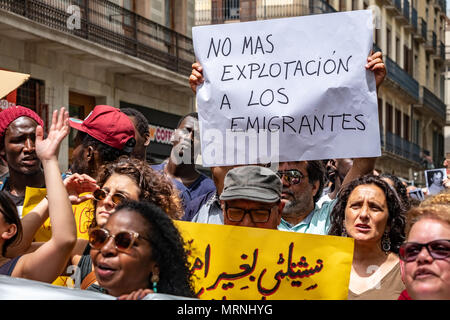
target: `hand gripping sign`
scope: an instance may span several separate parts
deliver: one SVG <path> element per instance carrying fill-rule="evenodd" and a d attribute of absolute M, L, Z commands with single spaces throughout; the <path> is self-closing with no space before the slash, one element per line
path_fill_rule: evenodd
<path fill-rule="evenodd" d="M 380 156 L 380 146 L 378 114 L 375 80 L 373 73 L 364 69 L 373 44 L 372 11 L 366 10 L 242 23 L 193 27 L 193 38 L 196 57 L 203 67 L 204 82 L 197 90 L 197 97 L 203 162 L 205 166 L 244 164 L 336 158 L 373 157 Z"/>

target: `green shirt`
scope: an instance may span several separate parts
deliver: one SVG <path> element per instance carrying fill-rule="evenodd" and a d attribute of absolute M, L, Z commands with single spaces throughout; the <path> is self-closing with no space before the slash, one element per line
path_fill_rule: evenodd
<path fill-rule="evenodd" d="M 335 200 L 324 202 L 320 208 L 319 208 L 317 204 L 315 205 L 315 209 L 303 220 L 299 223 L 293 227 L 290 223 L 281 218 L 281 222 L 278 227 L 278 230 L 285 231 L 323 235 L 327 235 L 331 224 L 330 217 L 333 208 L 337 200 Z"/>

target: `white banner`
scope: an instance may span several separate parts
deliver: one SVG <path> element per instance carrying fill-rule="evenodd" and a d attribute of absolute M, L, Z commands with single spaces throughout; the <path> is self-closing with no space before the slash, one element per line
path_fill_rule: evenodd
<path fill-rule="evenodd" d="M 365 10 L 251 22 L 193 27 L 193 39 L 196 56 L 203 68 L 204 83 L 197 88 L 197 97 L 201 136 L 203 165 L 208 166 L 338 158 L 376 157 L 381 155 L 376 88 L 373 72 L 365 70 L 365 66 L 373 44 L 372 35 L 373 31 L 372 14 L 370 10 Z"/>
<path fill-rule="evenodd" d="M 115 300 L 115 297 L 105 294 L 87 290 L 71 289 L 65 287 L 57 286 L 37 281 L 0 275 L 0 300 Z M 165 294 L 152 293 L 146 296 L 141 300 L 195 300 L 190 298 Z"/>

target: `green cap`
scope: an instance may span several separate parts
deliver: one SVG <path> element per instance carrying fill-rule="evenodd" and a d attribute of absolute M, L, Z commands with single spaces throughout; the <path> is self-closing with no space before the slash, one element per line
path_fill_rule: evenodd
<path fill-rule="evenodd" d="M 222 193 L 220 196 L 220 200 L 234 200 L 241 199 L 269 203 L 280 201 L 282 190 L 282 183 L 279 177 L 271 170 L 267 168 L 259 166 L 242 166 L 230 170 L 225 177 L 224 182 L 224 188 Z"/>

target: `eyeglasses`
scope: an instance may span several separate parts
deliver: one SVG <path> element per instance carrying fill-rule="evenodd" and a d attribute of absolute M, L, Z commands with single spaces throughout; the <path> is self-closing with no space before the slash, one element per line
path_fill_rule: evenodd
<path fill-rule="evenodd" d="M 94 199 L 98 201 L 103 200 L 110 194 L 107 190 L 103 189 L 98 189 L 93 192 Z M 114 204 L 117 205 L 118 205 L 124 201 L 128 198 L 124 195 L 120 193 L 116 193 L 110 196 Z"/>
<path fill-rule="evenodd" d="M 241 222 L 246 214 L 249 214 L 251 219 L 253 223 L 263 223 L 268 222 L 271 212 L 272 208 L 268 209 L 248 209 L 248 210 L 240 208 L 228 207 L 226 205 L 225 209 L 227 217 L 230 221 L 235 222 Z"/>
<path fill-rule="evenodd" d="M 123 231 L 118 233 L 112 236 L 109 231 L 105 229 L 96 227 L 98 228 L 91 229 L 89 233 L 89 243 L 92 248 L 99 250 L 105 245 L 110 238 L 114 238 L 115 248 L 119 251 L 127 252 L 133 245 L 136 239 L 140 237 L 143 239 L 148 240 L 135 232 L 131 232 Z"/>
<path fill-rule="evenodd" d="M 295 169 L 289 169 L 291 170 L 282 171 L 278 171 L 277 174 L 279 177 L 279 178 L 283 180 L 284 177 L 285 181 L 289 183 L 290 185 L 295 184 L 299 184 L 304 176 L 299 170 Z"/>
<path fill-rule="evenodd" d="M 402 244 L 399 249 L 399 255 L 400 259 L 406 262 L 411 262 L 415 261 L 422 250 L 423 247 L 425 247 L 432 258 L 440 260 L 448 258 L 450 255 L 450 240 L 444 239 L 440 240 L 435 240 L 424 244 L 413 242 L 407 242 Z"/>

